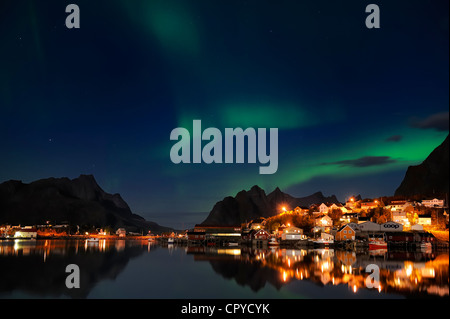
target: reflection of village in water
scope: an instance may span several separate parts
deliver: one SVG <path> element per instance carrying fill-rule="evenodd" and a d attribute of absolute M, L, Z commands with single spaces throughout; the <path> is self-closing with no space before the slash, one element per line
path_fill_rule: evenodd
<path fill-rule="evenodd" d="M 376 264 L 380 270 L 380 284 L 377 289 L 379 294 L 392 293 L 401 295 L 449 297 L 449 252 L 416 252 L 383 250 L 379 251 L 363 251 L 359 252 L 329 249 L 296 249 L 282 248 L 220 247 L 161 245 L 143 240 L 100 240 L 96 242 L 85 240 L 66 241 L 62 240 L 16 240 L 0 244 L 0 257 L 17 257 L 38 256 L 44 264 L 51 256 L 100 255 L 112 251 L 116 254 L 124 253 L 129 246 L 138 247 L 139 251 L 135 256 L 158 249 L 169 249 L 169 254 L 175 250 L 182 250 L 196 262 L 206 261 L 210 263 L 215 272 L 228 279 L 232 279 L 242 286 L 248 286 L 256 292 L 269 283 L 278 289 L 295 281 L 307 280 L 320 286 L 337 285 L 345 285 L 356 295 L 360 289 L 366 289 L 367 265 Z"/>
<path fill-rule="evenodd" d="M 257 249 L 246 248 L 242 249 L 217 249 L 205 247 L 189 247 L 187 252 L 195 254 L 195 260 L 201 260 L 234 259 L 241 263 L 256 263 L 260 267 L 273 269 L 277 275 L 274 281 L 280 286 L 298 280 L 309 280 L 321 285 L 347 285 L 355 294 L 360 289 L 366 289 L 366 279 L 369 273 L 365 273 L 368 264 L 376 264 L 380 270 L 380 283 L 378 287 L 378 293 L 421 294 L 427 294 L 441 296 L 449 296 L 449 257 L 448 253 L 441 254 L 437 253 L 409 252 L 405 251 L 393 252 L 387 250 L 374 252 L 361 252 L 327 249 L 285 249 L 281 248 Z"/>
<path fill-rule="evenodd" d="M 90 250 L 103 252 L 107 250 L 114 249 L 119 252 L 125 249 L 126 242 L 123 240 L 111 240 L 101 239 L 97 241 L 81 240 L 74 240 L 70 241 L 62 240 L 29 240 L 13 239 L 15 240 L 5 241 L 0 246 L 0 256 L 3 255 L 9 256 L 16 255 L 26 256 L 31 254 L 36 255 L 42 254 L 44 262 L 49 255 L 66 255 L 70 253 L 77 253 L 81 250 L 87 251 Z"/>

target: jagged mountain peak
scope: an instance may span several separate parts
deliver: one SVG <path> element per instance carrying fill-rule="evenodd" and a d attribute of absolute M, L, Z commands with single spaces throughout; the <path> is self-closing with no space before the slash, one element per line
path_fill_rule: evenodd
<path fill-rule="evenodd" d="M 171 229 L 146 220 L 140 216 L 132 213 L 128 205 L 119 194 L 110 194 L 104 191 L 98 184 L 93 175 L 81 175 L 73 180 L 66 177 L 58 178 L 51 177 L 34 181 L 28 184 L 17 181 L 8 181 L 0 184 L 0 223 L 33 225 L 45 223 L 46 219 L 56 222 L 64 221 L 73 224 L 80 224 L 96 225 L 96 227 L 104 227 L 109 226 L 115 228 L 123 227 L 131 231 L 141 230 L 166 231 Z"/>
<path fill-rule="evenodd" d="M 449 192 L 449 138 L 448 134 L 444 141 L 432 151 L 429 155 L 421 164 L 414 166 L 409 166 L 402 182 L 395 192 L 395 196 L 412 196 L 416 195 L 431 196 L 438 196 Z"/>
<path fill-rule="evenodd" d="M 276 187 L 274 191 L 267 195 L 263 189 L 256 185 L 248 191 L 241 191 L 234 197 L 229 196 L 220 201 L 215 204 L 209 215 L 202 223 L 212 225 L 235 225 L 261 217 L 269 217 L 278 214 L 280 205 L 287 205 L 292 209 L 297 206 L 304 207 L 308 207 L 312 204 L 319 204 L 323 202 L 330 202 L 339 203 L 335 195 L 326 198 L 321 192 L 317 192 L 309 196 L 301 198 L 296 198 L 286 193 L 282 192 L 280 188 Z"/>

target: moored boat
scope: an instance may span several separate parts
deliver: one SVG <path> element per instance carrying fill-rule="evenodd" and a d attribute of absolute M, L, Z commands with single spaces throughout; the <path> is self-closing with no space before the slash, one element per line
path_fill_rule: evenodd
<path fill-rule="evenodd" d="M 385 234 L 381 234 L 383 235 L 373 236 L 375 237 L 369 237 L 369 241 L 368 246 L 369 244 L 369 250 L 373 250 L 388 249 L 388 245 L 385 239 Z"/>
<path fill-rule="evenodd" d="M 271 237 L 268 243 L 269 246 L 279 246 L 279 242 L 278 241 L 275 237 Z"/>
<path fill-rule="evenodd" d="M 387 243 L 384 240 L 380 239 L 373 239 L 369 241 L 369 250 L 374 250 L 387 249 L 388 247 Z"/>
<path fill-rule="evenodd" d="M 419 245 L 420 250 L 426 251 L 431 250 L 432 250 L 432 244 L 429 242 L 421 242 L 420 247 Z"/>
<path fill-rule="evenodd" d="M 235 242 L 229 242 L 223 245 L 226 245 L 224 246 L 232 247 L 239 246 L 239 243 Z"/>
<path fill-rule="evenodd" d="M 324 245 L 326 246 L 334 243 L 334 240 L 330 239 L 318 238 L 320 239 L 313 240 L 313 243 L 317 245 Z"/>

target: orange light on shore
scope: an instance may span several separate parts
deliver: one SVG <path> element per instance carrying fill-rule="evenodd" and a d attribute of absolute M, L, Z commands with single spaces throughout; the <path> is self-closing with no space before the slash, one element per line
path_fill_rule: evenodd
<path fill-rule="evenodd" d="M 284 206 L 283 205 L 282 209 L 285 213 L 286 211 L 286 207 Z"/>

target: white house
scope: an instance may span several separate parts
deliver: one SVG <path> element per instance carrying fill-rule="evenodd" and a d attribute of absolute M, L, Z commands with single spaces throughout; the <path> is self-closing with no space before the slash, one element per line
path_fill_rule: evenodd
<path fill-rule="evenodd" d="M 327 214 L 328 213 L 328 209 L 329 209 L 327 205 L 324 203 L 322 203 L 319 207 L 319 212 L 323 214 Z"/>
<path fill-rule="evenodd" d="M 316 217 L 315 222 L 315 226 L 324 227 L 329 227 L 333 226 L 333 222 L 330 216 L 325 215 L 323 216 Z"/>
<path fill-rule="evenodd" d="M 322 203 L 319 207 L 319 212 L 323 214 L 327 214 L 333 210 L 334 209 L 341 209 L 344 207 L 340 204 L 338 205 L 334 203 L 326 203 L 328 204 Z"/>
<path fill-rule="evenodd" d="M 435 199 L 427 200 L 422 200 L 422 205 L 428 207 L 436 207 L 440 208 L 444 207 L 444 200 L 442 200 L 434 198 Z"/>
<path fill-rule="evenodd" d="M 413 206 L 411 202 L 408 202 L 403 200 L 401 201 L 392 201 L 386 208 L 390 209 L 392 213 L 393 212 L 404 211 L 406 208 L 411 207 Z"/>
<path fill-rule="evenodd" d="M 281 236 L 282 240 L 299 240 L 303 238 L 303 230 L 299 228 L 295 227 L 288 227 L 284 229 L 283 232 Z"/>
<path fill-rule="evenodd" d="M 334 236 L 333 235 L 328 233 L 322 232 L 321 235 L 321 239 L 328 241 L 334 240 Z"/>
<path fill-rule="evenodd" d="M 418 218 L 419 216 L 418 223 L 420 225 L 431 225 L 431 215 L 419 215 Z"/>
<path fill-rule="evenodd" d="M 21 228 L 15 232 L 14 237 L 17 238 L 36 238 L 37 236 L 37 230 L 38 229 L 34 228 L 24 227 L 26 228 Z"/>
<path fill-rule="evenodd" d="M 394 210 L 396 211 L 392 211 L 392 220 L 397 223 L 399 223 L 403 225 L 408 225 L 409 223 L 406 213 L 404 210 Z"/>

